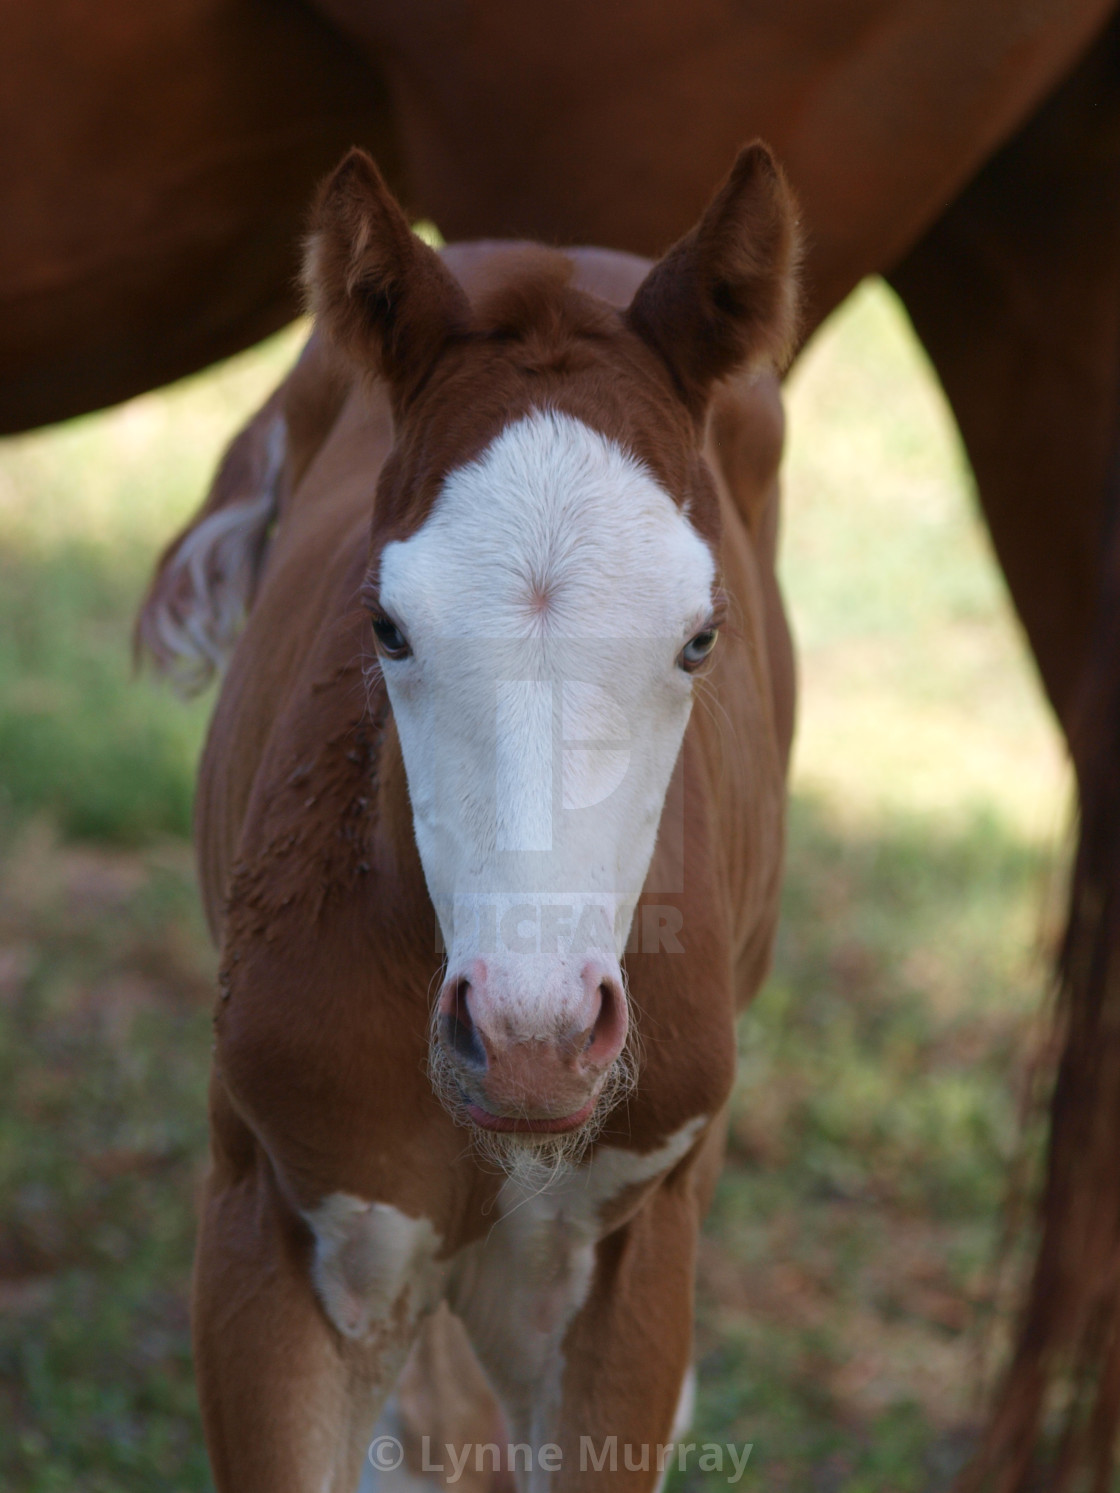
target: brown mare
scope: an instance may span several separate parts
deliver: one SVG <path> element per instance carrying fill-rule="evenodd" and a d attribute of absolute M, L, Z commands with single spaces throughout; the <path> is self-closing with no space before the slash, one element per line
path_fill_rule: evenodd
<path fill-rule="evenodd" d="M 768 152 L 749 147 L 696 228 L 655 265 L 618 253 L 482 243 L 436 254 L 417 239 L 367 156 L 353 151 L 325 187 L 307 260 L 317 341 L 233 449 L 207 508 L 167 555 L 142 618 L 145 638 L 166 663 L 205 664 L 221 641 L 230 575 L 255 592 L 247 629 L 233 652 L 203 761 L 197 822 L 205 899 L 223 953 L 211 1098 L 212 1150 L 195 1276 L 194 1337 L 202 1408 L 216 1482 L 223 1493 L 352 1493 L 373 1426 L 422 1325 L 442 1302 L 413 1361 L 405 1424 L 430 1431 L 446 1420 L 415 1414 L 417 1384 L 440 1397 L 477 1377 L 468 1441 L 519 1444 L 526 1489 L 586 1487 L 584 1439 L 631 1448 L 611 1485 L 651 1490 L 688 1390 L 695 1241 L 722 1152 L 725 1107 L 735 1071 L 735 1017 L 765 975 L 779 906 L 785 769 L 792 729 L 792 655 L 773 573 L 781 420 L 772 368 L 787 356 L 794 329 L 792 201 Z M 470 1350 L 494 1386 L 508 1432 L 501 1424 Z M 430 1370 L 439 1351 L 460 1365 L 453 1375 Z"/>
<path fill-rule="evenodd" d="M 1105 1476 L 1120 1410 L 1120 1179 L 1113 1139 L 1120 1125 L 1120 983 L 1114 974 L 1120 881 L 1120 811 L 1113 767 L 1120 749 L 1120 532 L 1116 520 L 1120 443 L 1120 32 L 1113 0 L 782 0 L 696 0 L 445 4 L 358 0 L 177 0 L 155 7 L 53 0 L 8 9 L 0 100 L 6 150 L 0 165 L 1 407 L 6 430 L 67 416 L 203 365 L 281 323 L 295 308 L 293 248 L 312 183 L 354 139 L 370 145 L 412 212 L 434 218 L 449 236 L 513 235 L 655 253 L 688 227 L 737 142 L 758 133 L 772 143 L 800 197 L 805 237 L 806 333 L 868 272 L 887 272 L 936 364 L 961 427 L 997 550 L 1078 773 L 1083 825 L 1061 976 L 1061 1059 L 1038 1272 L 985 1454 L 1010 1488 L 1022 1486 L 1049 1385 L 1071 1366 L 1082 1391 L 1066 1471 L 1084 1462 Z"/>

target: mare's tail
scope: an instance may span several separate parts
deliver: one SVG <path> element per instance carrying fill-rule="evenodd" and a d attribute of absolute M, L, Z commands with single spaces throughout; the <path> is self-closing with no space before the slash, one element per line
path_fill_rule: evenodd
<path fill-rule="evenodd" d="M 133 639 L 138 660 L 146 656 L 185 695 L 196 694 L 223 670 L 254 599 L 274 528 L 284 505 L 328 435 L 350 390 L 350 377 L 313 334 L 290 373 L 227 447 L 202 507 L 162 553 L 139 613 Z"/>
<path fill-rule="evenodd" d="M 253 600 L 267 548 L 269 532 L 278 512 L 287 446 L 281 387 L 228 445 L 202 508 L 163 551 L 143 602 L 135 626 L 134 640 L 137 657 L 147 656 L 183 696 L 198 693 L 223 669 Z"/>

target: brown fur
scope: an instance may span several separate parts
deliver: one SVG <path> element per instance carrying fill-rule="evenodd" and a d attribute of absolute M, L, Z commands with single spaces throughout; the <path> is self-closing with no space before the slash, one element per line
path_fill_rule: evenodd
<path fill-rule="evenodd" d="M 794 267 L 796 231 L 793 203 L 785 181 L 765 146 L 746 147 L 701 223 L 648 274 L 624 315 L 573 284 L 570 259 L 530 245 L 504 254 L 500 280 L 485 274 L 470 305 L 438 255 L 410 233 L 373 162 L 354 150 L 323 189 L 311 237 L 306 273 L 320 328 L 360 369 L 386 378 L 398 417 L 394 451 L 380 478 L 370 574 L 375 589 L 379 548 L 416 530 L 449 470 L 473 459 L 505 425 L 536 406 L 572 414 L 631 449 L 690 513 L 703 534 L 718 537 L 712 486 L 686 422 L 705 414 L 713 384 L 736 369 L 772 368 L 786 355 L 796 320 Z M 442 440 L 434 445 L 428 435 L 437 409 Z"/>
<path fill-rule="evenodd" d="M 797 327 L 793 266 L 796 249 L 795 213 L 785 179 L 769 152 L 758 144 L 741 154 L 732 173 L 703 220 L 667 254 L 643 284 L 627 313 L 631 325 L 663 357 L 687 406 L 698 416 L 706 414 L 712 382 L 738 369 L 765 366 L 783 369 L 792 353 Z"/>
<path fill-rule="evenodd" d="M 425 1073 L 430 984 L 439 967 L 434 921 L 415 847 L 400 750 L 381 680 L 363 678 L 368 622 L 357 602 L 387 535 L 410 532 L 427 516 L 440 479 L 523 411 L 543 403 L 575 414 L 645 458 L 674 497 L 702 514 L 738 619 L 719 649 L 709 681 L 722 709 L 694 713 L 670 792 L 685 834 L 659 840 L 648 884 L 658 888 L 683 861 L 683 892 L 643 898 L 681 909 L 687 954 L 633 952 L 625 963 L 644 1048 L 637 1089 L 608 1119 L 597 1143 L 648 1152 L 697 1114 L 720 1114 L 735 1068 L 734 1015 L 764 976 L 776 920 L 781 867 L 783 778 L 791 731 L 789 646 L 772 573 L 780 415 L 771 378 L 722 387 L 713 398 L 729 465 L 701 438 L 662 358 L 622 316 L 648 267 L 613 255 L 467 247 L 421 268 L 428 306 L 417 310 L 420 357 L 450 276 L 470 313 L 418 383 L 403 369 L 395 428 L 388 422 L 388 391 L 365 376 L 397 334 L 384 325 L 371 346 L 339 336 L 330 318 L 346 283 L 316 287 L 329 335 L 362 353 L 347 399 L 286 500 L 245 635 L 233 659 L 207 744 L 197 805 L 203 889 L 223 943 L 212 1112 L 214 1166 L 207 1188 L 196 1280 L 195 1328 L 201 1402 L 219 1488 L 287 1490 L 314 1486 L 348 1435 L 354 1438 L 346 1476 L 355 1473 L 362 1411 L 384 1356 L 407 1347 L 408 1327 L 389 1325 L 378 1349 L 341 1340 L 319 1311 L 308 1276 L 308 1239 L 294 1212 L 339 1191 L 391 1202 L 410 1216 L 431 1218 L 449 1257 L 490 1231 L 498 1176 L 464 1151 L 464 1138 L 434 1098 Z M 692 1252 L 722 1133 L 719 1122 L 667 1179 L 630 1188 L 611 1203 L 592 1294 L 567 1336 L 562 1441 L 605 1428 L 651 1442 L 665 1440 L 689 1351 Z M 773 192 L 775 176 L 746 178 L 740 190 Z M 318 261 L 318 274 L 347 273 L 341 255 Z M 727 369 L 717 346 L 708 381 Z M 255 1362 L 250 1344 L 268 1339 L 270 1349 Z M 446 1362 L 429 1342 L 426 1362 Z M 494 1407 L 477 1404 L 484 1426 Z"/>
<path fill-rule="evenodd" d="M 802 202 L 808 236 L 806 329 L 812 329 L 864 275 L 896 262 L 1064 78 L 1115 7 L 1112 0 L 935 0 L 788 1 L 780 7 L 719 0 L 680 0 L 651 9 L 645 0 L 567 0 L 548 6 L 485 0 L 465 10 L 389 0 L 179 0 L 148 8 L 129 0 L 45 0 L 11 9 L 0 66 L 4 157 L 0 173 L 0 428 L 10 430 L 67 417 L 189 372 L 258 338 L 293 314 L 296 247 L 317 178 L 354 141 L 372 149 L 412 212 L 432 217 L 453 240 L 495 235 L 659 253 L 692 225 L 739 141 L 757 134 L 772 142 Z"/>
<path fill-rule="evenodd" d="M 549 7 L 485 0 L 465 15 L 453 7 L 319 0 L 331 27 L 287 1 L 210 0 L 144 8 L 109 0 L 95 8 L 57 1 L 12 9 L 6 47 L 0 225 L 0 405 L 6 430 L 62 418 L 184 373 L 253 340 L 293 310 L 293 247 L 314 178 L 354 138 L 374 146 L 391 180 L 452 236 L 503 233 L 656 252 L 687 228 L 735 141 L 757 131 L 776 144 L 802 205 L 808 242 L 806 334 L 869 272 L 891 269 L 959 418 L 997 549 L 1051 699 L 1068 735 L 1081 708 L 1086 742 L 1107 727 L 1095 701 L 1108 698 L 1117 664 L 1095 644 L 1104 518 L 1117 439 L 1119 267 L 1114 0 L 996 0 L 995 4 L 801 0 L 778 7 L 700 0 L 651 8 L 639 0 L 569 0 Z M 1020 1341 L 1019 1362 L 1042 1382 L 1053 1380 L 1058 1312 Z M 1076 1319 L 1108 1286 L 1087 1263 L 1064 1271 L 1063 1298 Z M 1097 1009 L 1078 960 L 1066 968 L 1067 1007 Z M 1037 1439 L 1039 1399 L 1032 1390 L 1015 1412 L 1023 1446 Z M 1077 927 L 1104 929 L 1080 910 L 1097 895 L 1079 873 L 1072 908 Z M 1113 1102 L 1093 1089 L 1089 1069 L 1071 1081 L 1088 1109 Z M 1061 1172 L 1078 1149 L 1056 1139 L 1052 1167 Z M 1085 824 L 1103 794 L 1083 781 Z M 1060 1238 L 1064 1214 L 1055 1202 L 1044 1222 Z M 1092 1196 L 1091 1168 L 1069 1186 Z"/>
<path fill-rule="evenodd" d="M 1108 1486 L 1120 1420 L 1117 1344 L 1120 1338 L 1120 1171 L 1115 1164 L 1120 1115 L 1119 965 L 1120 821 L 1116 793 L 1120 740 L 1120 566 L 1117 562 L 1120 465 L 1120 23 L 1115 19 L 1072 76 L 1027 128 L 1000 153 L 891 276 L 913 315 L 958 415 L 995 543 L 1051 703 L 1070 744 L 1080 795 L 1080 834 L 1058 979 L 1056 1047 L 1061 1048 L 1046 1181 L 1040 1197 L 1041 1238 L 1011 1364 L 998 1389 L 979 1458 L 964 1486 L 1013 1493 L 1035 1486 L 1037 1444 L 1061 1385 L 1075 1383 L 1059 1467 L 1048 1473 L 1047 1487 L 1066 1489 L 1087 1473 L 1095 1490 Z"/>
<path fill-rule="evenodd" d="M 358 366 L 387 383 L 397 412 L 421 383 L 456 332 L 465 328 L 468 312 L 465 295 L 434 252 L 413 234 L 406 218 L 389 193 L 373 161 L 363 152 L 354 148 L 325 183 L 315 215 L 304 272 L 311 312 L 339 349 Z"/>

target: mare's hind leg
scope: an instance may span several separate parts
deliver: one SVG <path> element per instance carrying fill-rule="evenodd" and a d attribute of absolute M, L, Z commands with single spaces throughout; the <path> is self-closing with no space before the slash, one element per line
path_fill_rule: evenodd
<path fill-rule="evenodd" d="M 1116 481 L 1120 406 L 1120 23 L 1118 19 L 1063 88 L 992 161 L 889 277 L 902 298 L 948 394 L 970 457 L 992 537 L 1049 695 L 1067 735 L 1072 728 L 1078 683 L 1088 655 L 1097 602 L 1106 491 Z"/>
<path fill-rule="evenodd" d="M 1012 1363 L 997 1398 L 978 1458 L 961 1487 L 1024 1487 L 1056 1378 L 1078 1386 L 1056 1488 L 1091 1466 L 1097 1488 L 1107 1486 L 1120 1416 L 1120 1182 L 1114 1147 L 1120 1120 L 1120 798 L 1115 783 L 1120 744 L 1120 19 L 1116 19 L 1067 83 L 994 159 L 892 276 L 941 375 L 966 443 L 995 544 L 1047 690 L 1072 748 L 1081 796 L 1081 832 L 1061 974 L 1062 1057 L 1054 1097 L 1040 1249 Z"/>
<path fill-rule="evenodd" d="M 328 437 L 349 391 L 351 377 L 314 332 L 283 381 L 228 445 L 200 509 L 164 549 L 137 617 L 135 642 L 138 654 L 144 654 L 187 695 L 199 692 L 225 665 L 252 606 L 268 552 L 271 532 L 306 471 Z"/>
<path fill-rule="evenodd" d="M 400 1354 L 378 1352 L 373 1346 L 346 1338 L 329 1324 L 310 1281 L 311 1247 L 307 1229 L 280 1197 L 270 1166 L 241 1122 L 227 1114 L 214 1120 L 214 1167 L 206 1187 L 195 1270 L 193 1320 L 196 1375 L 208 1449 L 217 1493 L 355 1493 L 373 1421 L 399 1364 Z"/>

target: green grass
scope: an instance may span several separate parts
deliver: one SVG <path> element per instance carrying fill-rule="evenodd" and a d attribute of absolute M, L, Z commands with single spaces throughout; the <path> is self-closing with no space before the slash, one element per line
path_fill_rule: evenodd
<path fill-rule="evenodd" d="M 793 605 L 803 675 L 784 918 L 773 977 L 741 1026 L 742 1060 L 725 1172 L 700 1255 L 697 1336 L 702 1385 L 693 1439 L 755 1443 L 741 1487 L 858 1493 L 945 1487 L 975 1420 L 979 1348 L 1007 1328 L 994 1270 L 1008 1165 L 1033 1151 L 1018 1122 L 1056 910 L 1054 868 L 1066 790 L 1063 764 L 973 507 L 968 475 L 941 400 L 888 292 L 871 284 L 818 337 L 791 381 L 784 582 Z M 27 1491 L 203 1490 L 208 1486 L 189 1368 L 186 1316 L 195 1195 L 202 1165 L 212 959 L 200 923 L 186 846 L 192 767 L 207 713 L 130 674 L 127 633 L 153 555 L 198 499 L 222 444 L 273 383 L 299 338 L 293 332 L 217 372 L 110 412 L 0 446 L 0 1485 Z M 726 1473 L 672 1475 L 677 1489 L 726 1488 Z"/>
<path fill-rule="evenodd" d="M 210 1045 L 209 1005 L 212 976 L 186 846 L 169 846 L 144 856 L 64 847 L 34 823 L 6 845 L 0 881 L 0 1338 L 0 1485 L 30 1493 L 207 1487 L 190 1366 L 186 1291 L 193 1241 L 193 1198 L 205 1145 L 204 1080 Z"/>

